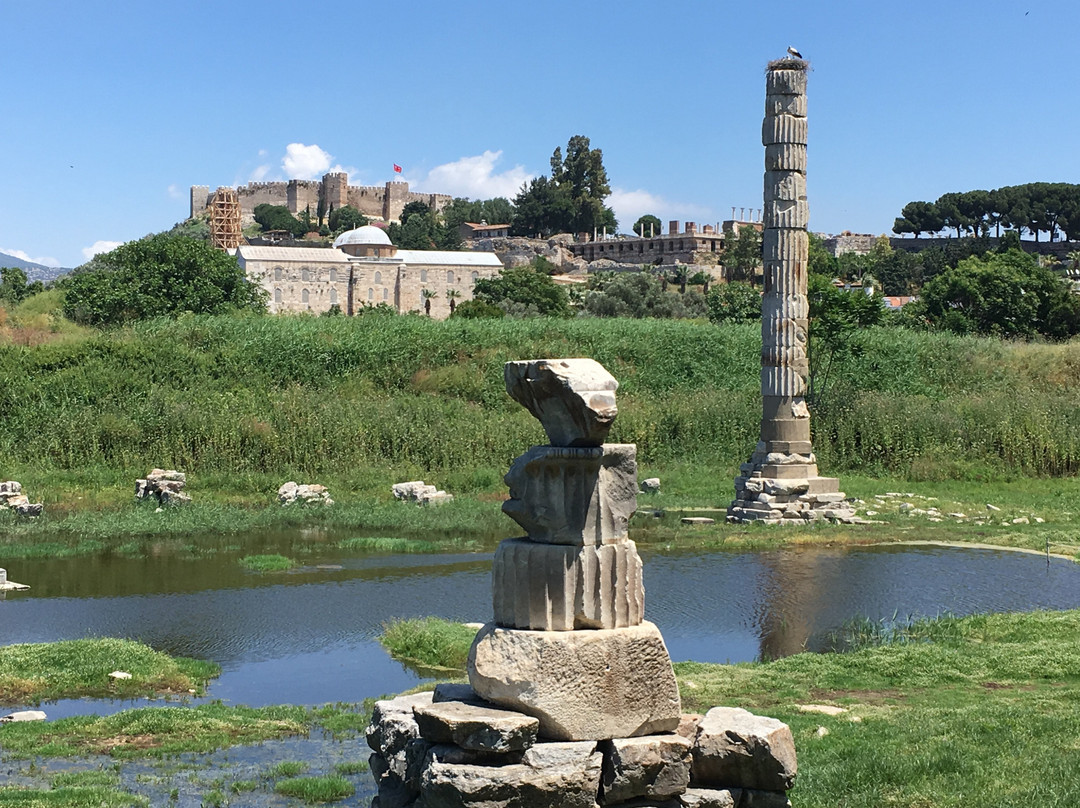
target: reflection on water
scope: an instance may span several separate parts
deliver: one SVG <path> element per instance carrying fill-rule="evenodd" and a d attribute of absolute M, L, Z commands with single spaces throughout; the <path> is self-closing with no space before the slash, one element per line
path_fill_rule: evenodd
<path fill-rule="evenodd" d="M 225 672 L 211 687 L 212 697 L 251 705 L 350 701 L 404 689 L 417 683 L 417 674 L 390 660 L 375 640 L 383 623 L 391 618 L 433 614 L 455 620 L 484 621 L 490 617 L 490 553 L 430 555 L 352 555 L 329 546 L 304 559 L 305 568 L 287 573 L 260 575 L 244 571 L 235 561 L 249 550 L 237 545 L 208 558 L 189 558 L 166 550 L 142 560 L 115 557 L 19 561 L 19 579 L 34 588 L 0 603 L 0 644 L 108 635 L 134 638 L 171 653 L 219 661 Z M 644 547 L 647 617 L 661 627 L 674 660 L 721 662 L 770 658 L 821 648 L 825 635 L 853 617 L 882 618 L 1080 606 L 1080 564 L 1007 551 L 892 545 L 875 547 L 805 548 L 766 552 L 650 552 Z M 268 550 L 263 542 L 261 552 L 289 551 L 284 545 Z"/>

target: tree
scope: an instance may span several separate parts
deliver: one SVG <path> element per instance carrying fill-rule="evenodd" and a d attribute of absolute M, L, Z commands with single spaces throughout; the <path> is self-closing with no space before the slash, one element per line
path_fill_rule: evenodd
<path fill-rule="evenodd" d="M 935 233 L 941 230 L 944 225 L 944 221 L 935 204 L 923 201 L 913 201 L 904 206 L 901 212 L 901 218 L 896 219 L 892 230 L 898 234 L 909 232 L 918 237 L 924 232 Z"/>
<path fill-rule="evenodd" d="M 461 303 L 454 308 L 451 316 L 466 319 L 496 319 L 506 317 L 506 312 L 498 306 L 482 300 L 473 299 Z"/>
<path fill-rule="evenodd" d="M 514 232 L 519 235 L 550 234 L 558 232 L 588 232 L 605 229 L 613 233 L 617 226 L 614 212 L 603 204 L 611 192 L 600 149 L 590 148 L 590 139 L 576 134 L 568 142 L 565 159 L 560 146 L 556 148 L 550 160 L 551 178 L 539 177 L 524 185 L 514 201 L 515 207 Z"/>
<path fill-rule="evenodd" d="M 413 201 L 408 203 L 404 206 L 399 220 L 402 225 L 406 223 L 408 219 L 417 214 L 427 216 L 432 214 L 431 208 L 425 203 L 418 201 Z"/>
<path fill-rule="evenodd" d="M 26 272 L 22 268 L 8 267 L 0 268 L 0 302 L 14 306 L 26 298 L 43 290 L 43 285 L 38 281 L 28 284 Z"/>
<path fill-rule="evenodd" d="M 554 182 L 542 176 L 533 179 L 520 190 L 514 201 L 515 212 L 512 222 L 512 231 L 515 235 L 528 236 L 541 235 L 546 238 L 556 233 L 569 231 L 573 216 L 573 204 L 566 189 L 562 189 Z"/>
<path fill-rule="evenodd" d="M 1028 338 L 1038 335 L 1054 339 L 1065 339 L 1080 332 L 1080 299 L 1070 294 L 1066 283 L 1051 270 L 1042 266 L 1031 256 L 1016 249 L 1004 253 L 966 258 L 955 267 L 946 270 L 923 287 L 917 311 L 934 327 L 955 332 Z"/>
<path fill-rule="evenodd" d="M 200 314 L 217 314 L 240 310 L 265 311 L 264 291 L 245 277 L 235 257 L 211 247 L 204 242 L 186 237 L 159 234 L 139 241 L 128 242 L 107 253 L 99 255 L 69 279 L 65 287 L 64 314 L 71 320 L 87 325 L 108 326 L 158 316 L 172 316 L 185 311 Z"/>
<path fill-rule="evenodd" d="M 883 321 L 885 314 L 880 295 L 867 295 L 860 291 L 845 291 L 836 287 L 829 276 L 810 275 L 808 281 L 809 324 L 808 351 L 810 370 L 808 398 L 821 398 L 827 389 L 830 371 L 837 359 L 853 350 L 851 337 L 857 329 L 879 324 Z"/>
<path fill-rule="evenodd" d="M 664 292 L 660 280 L 655 276 L 646 272 L 613 273 L 599 280 L 587 294 L 584 301 L 584 310 L 588 315 L 598 317 L 662 318 L 692 318 L 705 316 L 705 304 L 703 296 L 696 292 L 680 295 Z"/>
<path fill-rule="evenodd" d="M 709 320 L 714 323 L 750 321 L 760 319 L 762 302 L 760 293 L 748 283 L 740 282 L 731 282 L 714 287 L 706 296 Z"/>
<path fill-rule="evenodd" d="M 737 233 L 729 234 L 725 240 L 724 251 L 722 257 L 722 261 L 727 273 L 729 280 L 748 281 L 752 282 L 757 269 L 762 264 L 762 235 L 756 228 L 749 226 L 738 227 Z"/>
<path fill-rule="evenodd" d="M 633 226 L 633 232 L 639 236 L 644 237 L 650 237 L 655 234 L 658 235 L 662 233 L 662 224 L 659 218 L 650 214 L 645 214 L 638 219 Z"/>
<path fill-rule="evenodd" d="M 255 207 L 253 213 L 255 220 L 259 225 L 263 232 L 275 230 L 284 230 L 296 237 L 302 236 L 307 231 L 302 223 L 291 214 L 287 207 L 267 204 L 263 203 Z"/>
<path fill-rule="evenodd" d="M 437 296 L 437 293 L 431 289 L 426 288 L 422 290 L 422 296 L 424 300 L 424 306 L 425 314 L 430 317 L 431 313 L 431 300 Z"/>
<path fill-rule="evenodd" d="M 503 268 L 499 277 L 478 279 L 474 286 L 474 299 L 502 308 L 506 313 L 523 316 L 533 315 L 559 317 L 568 317 L 571 313 L 567 293 L 548 276 L 527 267 Z M 457 307 L 459 311 L 465 307 L 464 303 Z"/>
<path fill-rule="evenodd" d="M 332 233 L 337 234 L 369 224 L 369 219 L 354 207 L 346 205 L 334 210 L 332 205 L 329 215 L 329 227 Z"/>

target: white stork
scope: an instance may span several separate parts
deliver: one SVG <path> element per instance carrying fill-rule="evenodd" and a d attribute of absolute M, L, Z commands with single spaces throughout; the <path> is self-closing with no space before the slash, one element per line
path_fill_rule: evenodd
<path fill-rule="evenodd" d="M 787 53 L 793 57 L 797 59 L 804 59 L 797 49 L 790 45 L 787 49 Z"/>

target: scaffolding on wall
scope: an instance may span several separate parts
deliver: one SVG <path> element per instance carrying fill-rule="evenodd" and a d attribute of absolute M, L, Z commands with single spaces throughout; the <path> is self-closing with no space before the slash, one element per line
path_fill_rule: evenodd
<path fill-rule="evenodd" d="M 213 247 L 225 250 L 234 249 L 242 242 L 240 201 L 236 191 L 230 188 L 219 187 L 213 196 L 210 203 L 211 216 L 210 220 L 211 242 Z"/>

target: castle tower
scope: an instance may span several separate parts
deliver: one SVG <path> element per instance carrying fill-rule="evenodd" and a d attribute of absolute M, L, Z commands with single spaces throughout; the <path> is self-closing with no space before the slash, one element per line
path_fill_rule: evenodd
<path fill-rule="evenodd" d="M 241 222 L 241 209 L 237 193 L 233 188 L 219 187 L 215 193 L 210 203 L 211 213 L 210 225 L 212 246 L 223 250 L 234 249 L 239 246 L 242 241 Z"/>
<path fill-rule="evenodd" d="M 335 210 L 339 210 L 348 204 L 348 174 L 343 172 L 326 173 L 322 178 L 321 199 L 324 210 L 329 211 L 331 207 Z"/>
<path fill-rule="evenodd" d="M 189 218 L 193 218 L 207 209 L 209 204 L 210 196 L 209 187 L 204 185 L 197 185 L 190 188 L 190 214 Z"/>
<path fill-rule="evenodd" d="M 807 350 L 808 330 L 807 269 L 808 259 L 808 206 L 806 194 L 807 137 L 807 105 L 806 92 L 808 63 L 800 59 L 781 59 L 768 64 L 766 108 L 762 141 L 765 148 L 762 329 L 761 382 L 763 406 L 760 439 L 750 461 L 741 466 L 741 475 L 735 479 L 736 498 L 728 510 L 729 521 L 799 522 L 823 517 L 845 521 L 854 517 L 836 478 L 819 477 L 811 442 L 810 415 L 805 399 L 809 370 Z"/>

